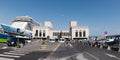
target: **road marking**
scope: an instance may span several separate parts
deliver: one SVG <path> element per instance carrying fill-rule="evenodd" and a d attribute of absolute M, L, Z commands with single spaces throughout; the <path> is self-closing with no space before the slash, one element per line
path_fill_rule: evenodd
<path fill-rule="evenodd" d="M 67 43 L 69 44 L 69 46 L 73 47 L 71 43 Z"/>
<path fill-rule="evenodd" d="M 26 54 L 20 54 L 22 53 L 18 54 L 20 53 L 14 53 L 8 52 L 4 52 L 4 54 L 16 55 L 21 55 L 22 56 Z"/>
<path fill-rule="evenodd" d="M 87 52 L 84 52 L 87 54 L 97 60 L 101 60 L 99 59 L 93 55 Z"/>
<path fill-rule="evenodd" d="M 53 50 L 53 53 L 56 51 L 61 44 L 60 42 Z"/>
<path fill-rule="evenodd" d="M 106 53 L 104 54 L 110 57 L 116 58 L 116 59 L 120 60 L 120 58 L 116 56 L 111 54 Z"/>
<path fill-rule="evenodd" d="M 76 58 L 78 60 L 89 60 L 85 58 L 83 54 L 82 52 L 82 54 L 78 54 Z"/>
<path fill-rule="evenodd" d="M 53 54 L 58 48 L 61 44 L 60 42 L 52 51 L 49 55 L 47 55 L 49 56 L 42 60 L 51 60 L 49 59 L 52 54 L 53 56 Z M 37 59 L 40 60 L 41 60 L 41 58 Z"/>
<path fill-rule="evenodd" d="M 19 51 L 10 51 L 8 52 L 15 53 L 26 54 L 30 53 L 29 52 Z"/>
<path fill-rule="evenodd" d="M 14 56 L 10 55 L 0 54 L 0 56 L 7 57 L 19 58 L 21 56 Z"/>
<path fill-rule="evenodd" d="M 0 49 L 5 49 L 9 48 L 5 46 Z"/>
<path fill-rule="evenodd" d="M 0 57 L 0 60 L 15 60 L 11 58 L 6 58 Z"/>

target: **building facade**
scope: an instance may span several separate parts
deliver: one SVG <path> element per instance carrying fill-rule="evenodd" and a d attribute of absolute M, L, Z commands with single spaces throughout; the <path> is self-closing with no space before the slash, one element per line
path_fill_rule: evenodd
<path fill-rule="evenodd" d="M 69 39 L 88 39 L 89 37 L 89 27 L 87 26 L 77 26 L 77 21 L 71 21 L 70 24 L 70 29 L 68 30 L 53 30 L 52 27 L 52 22 L 50 21 L 45 21 L 45 25 L 43 26 L 34 26 L 33 29 L 33 38 L 42 39 L 58 39 L 62 38 Z"/>
<path fill-rule="evenodd" d="M 71 21 L 70 24 L 70 33 L 71 39 L 88 39 L 89 37 L 89 27 L 87 26 L 77 26 L 77 21 Z"/>

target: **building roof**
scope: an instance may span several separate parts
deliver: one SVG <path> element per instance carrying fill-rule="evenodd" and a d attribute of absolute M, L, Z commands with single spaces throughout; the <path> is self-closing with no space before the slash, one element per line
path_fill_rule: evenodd
<path fill-rule="evenodd" d="M 40 24 L 34 20 L 32 20 L 34 19 L 28 16 L 20 16 L 16 17 L 13 21 L 14 22 L 19 22 L 17 21 L 24 22 L 30 22 L 34 24 L 39 26 Z"/>
<path fill-rule="evenodd" d="M 52 29 L 50 27 L 42 26 L 34 26 L 33 29 L 41 29 L 39 28 L 46 29 Z"/>
<path fill-rule="evenodd" d="M 83 28 L 81 29 L 86 28 L 88 29 L 90 27 L 86 26 L 74 26 L 71 28 Z"/>

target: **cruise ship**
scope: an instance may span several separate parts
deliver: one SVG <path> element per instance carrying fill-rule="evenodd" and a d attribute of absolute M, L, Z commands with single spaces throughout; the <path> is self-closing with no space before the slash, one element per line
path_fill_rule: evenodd
<path fill-rule="evenodd" d="M 28 16 L 19 16 L 17 17 L 13 20 L 11 25 L 1 24 L 2 29 L 2 33 L 0 33 L 0 41 L 4 41 L 7 40 L 6 43 L 7 41 L 8 45 L 12 45 L 12 42 L 14 42 L 14 44 L 13 45 L 16 46 L 18 41 L 18 37 L 19 38 L 19 42 L 23 43 L 24 41 L 25 43 L 25 39 L 28 39 L 32 37 L 32 28 L 35 26 L 39 26 L 41 25 L 30 17 Z"/>
<path fill-rule="evenodd" d="M 27 37 L 32 36 L 32 30 L 33 26 L 39 26 L 41 25 L 30 17 L 28 16 L 19 16 L 14 19 L 16 20 L 13 20 L 11 25 L 9 25 L 1 24 L 2 27 L 5 32 L 11 35 L 11 34 L 14 35 L 20 35 L 29 36 Z"/>

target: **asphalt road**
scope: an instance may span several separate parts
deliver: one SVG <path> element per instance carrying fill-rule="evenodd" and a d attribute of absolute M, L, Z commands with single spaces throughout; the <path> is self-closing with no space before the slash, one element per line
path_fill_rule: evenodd
<path fill-rule="evenodd" d="M 36 41 L 27 45 L 22 48 L 18 48 L 8 49 L 0 49 L 0 60 L 42 60 L 46 58 L 52 51 L 52 50 L 56 48 L 56 46 L 60 43 L 48 43 L 48 46 L 43 46 L 46 48 L 41 48 L 39 41 Z"/>
<path fill-rule="evenodd" d="M 79 52 L 71 46 L 67 44 L 63 43 L 61 43 L 59 47 L 56 49 L 58 50 L 56 50 L 51 54 L 49 54 L 51 55 L 44 60 L 70 60 L 70 58 L 75 59 L 77 58 L 74 58 L 74 55 Z"/>
<path fill-rule="evenodd" d="M 10 49 L 0 49 L 0 54 L 2 54 L 4 52 L 13 51 Z"/>
<path fill-rule="evenodd" d="M 9 49 L 0 50 L 0 60 L 120 60 L 120 53 L 116 51 L 111 51 L 109 50 L 96 47 L 92 47 L 92 46 L 85 45 L 78 43 L 69 44 L 61 43 L 50 43 L 48 49 L 46 50 L 40 50 L 36 48 L 40 48 L 39 47 L 37 44 L 33 44 L 32 47 L 33 47 L 35 48 L 31 48 L 31 46 L 28 46 L 26 48 L 14 50 L 15 51 L 7 50 Z M 29 50 L 31 51 L 28 51 Z"/>
<path fill-rule="evenodd" d="M 111 51 L 106 49 L 95 47 L 90 46 L 81 44 L 80 43 L 76 43 L 71 45 L 75 46 L 73 47 L 79 51 L 79 53 L 83 53 L 85 58 L 88 60 L 120 60 L 120 53 L 116 51 Z"/>
<path fill-rule="evenodd" d="M 75 43 L 71 45 L 73 46 L 69 45 L 65 44 L 66 43 L 61 43 L 61 44 L 57 50 L 51 54 L 49 54 L 51 55 L 44 60 L 120 60 L 120 53 L 116 51 L 111 51 L 109 50 L 96 47 L 91 47 L 93 46 L 84 45 L 79 43 Z"/>

